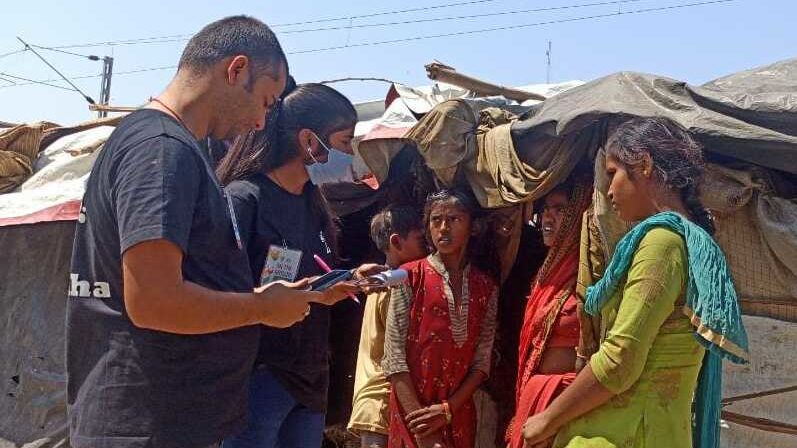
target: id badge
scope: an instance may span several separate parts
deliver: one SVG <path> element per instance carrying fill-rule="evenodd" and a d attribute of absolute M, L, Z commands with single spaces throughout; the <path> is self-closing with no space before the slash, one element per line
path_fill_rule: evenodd
<path fill-rule="evenodd" d="M 303 251 L 290 249 L 284 246 L 270 245 L 266 257 L 266 261 L 261 275 L 260 286 L 278 280 L 293 282 L 296 278 L 301 260 Z"/>

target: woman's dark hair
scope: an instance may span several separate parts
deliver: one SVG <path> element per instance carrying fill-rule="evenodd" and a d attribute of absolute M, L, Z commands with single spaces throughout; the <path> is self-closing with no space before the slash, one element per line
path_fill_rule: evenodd
<path fill-rule="evenodd" d="M 613 144 L 608 145 L 607 154 L 629 167 L 643 162 L 646 153 L 652 159 L 656 178 L 666 187 L 678 192 L 692 220 L 709 233 L 713 235 L 715 228 L 710 212 L 704 207 L 699 197 L 699 186 L 704 174 L 704 164 L 701 145 L 692 138 L 687 131 L 671 120 L 664 117 L 641 117 L 628 120 L 619 126 L 613 136 Z M 630 170 L 629 175 L 634 176 Z"/>
<path fill-rule="evenodd" d="M 456 189 L 443 189 L 428 196 L 425 205 L 423 219 L 424 230 L 428 243 L 433 246 L 430 235 L 429 228 L 431 213 L 433 209 L 437 204 L 449 202 L 455 204 L 466 212 L 471 217 L 471 227 L 473 233 L 469 239 L 466 256 L 467 260 L 482 271 L 491 276 L 494 280 L 498 281 L 500 277 L 500 260 L 495 245 L 489 238 L 489 227 L 486 221 L 486 214 L 473 197 L 465 191 Z"/>
<path fill-rule="evenodd" d="M 291 90 L 287 87 L 280 101 L 269 114 L 266 123 L 265 129 L 237 137 L 229 151 L 221 161 L 217 170 L 217 175 L 223 186 L 235 180 L 246 178 L 255 173 L 264 173 L 280 167 L 292 160 L 303 155 L 305 148 L 301 148 L 298 141 L 298 132 L 302 129 L 310 129 L 322 140 L 327 141 L 332 133 L 354 126 L 357 121 L 357 113 L 350 101 L 344 96 L 332 88 L 322 84 L 300 84 Z"/>
<path fill-rule="evenodd" d="M 297 85 L 290 79 L 280 101 L 268 115 L 265 129 L 237 137 L 229 150 L 219 163 L 216 173 L 222 186 L 234 181 L 244 179 L 256 174 L 264 174 L 280 167 L 302 155 L 305 149 L 300 147 L 298 140 L 298 132 L 302 129 L 311 129 L 322 141 L 328 141 L 330 134 L 355 126 L 357 119 L 357 114 L 351 102 L 339 92 L 328 86 L 314 83 Z M 316 185 L 308 185 L 311 191 L 315 217 L 322 221 L 332 249 L 337 250 L 337 226 L 327 202 Z"/>

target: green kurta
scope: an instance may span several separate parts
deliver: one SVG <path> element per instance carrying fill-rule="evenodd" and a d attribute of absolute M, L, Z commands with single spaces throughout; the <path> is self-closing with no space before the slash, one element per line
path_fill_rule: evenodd
<path fill-rule="evenodd" d="M 705 350 L 695 339 L 693 326 L 682 310 L 687 272 L 687 259 L 684 240 L 676 233 L 664 228 L 654 228 L 644 236 L 634 256 L 625 281 L 601 311 L 603 337 L 599 351 L 589 361 L 597 380 L 616 395 L 606 403 L 563 427 L 554 441 L 554 448 L 663 447 L 683 448 L 691 446 L 691 404 Z"/>

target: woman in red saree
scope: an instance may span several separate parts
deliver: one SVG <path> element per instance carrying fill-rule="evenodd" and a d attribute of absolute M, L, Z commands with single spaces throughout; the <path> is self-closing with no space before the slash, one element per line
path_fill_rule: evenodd
<path fill-rule="evenodd" d="M 383 369 L 391 383 L 389 447 L 420 447 L 469 448 L 474 446 L 476 414 L 472 399 L 473 393 L 489 374 L 497 305 L 497 285 L 494 274 L 498 264 L 488 243 L 481 238 L 481 224 L 477 218 L 478 208 L 470 197 L 461 192 L 445 191 L 431 195 L 427 201 L 424 219 L 428 240 L 436 250 L 429 257 L 402 266 L 408 271 L 408 282 L 391 293 L 388 311 Z"/>
<path fill-rule="evenodd" d="M 580 180 L 554 188 L 545 198 L 541 221 L 544 244 L 549 247 L 549 252 L 537 275 L 526 306 L 523 325 L 520 334 L 518 375 L 516 387 L 516 411 L 507 431 L 507 440 L 510 448 L 523 448 L 522 426 L 528 417 L 540 412 L 575 379 L 580 327 L 577 312 L 577 301 L 575 290 L 579 259 L 579 241 L 582 217 L 591 201 L 592 188 L 588 182 Z"/>

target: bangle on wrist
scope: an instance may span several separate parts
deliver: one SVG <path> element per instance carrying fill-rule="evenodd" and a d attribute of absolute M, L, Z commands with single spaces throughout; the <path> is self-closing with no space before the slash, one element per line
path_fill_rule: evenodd
<path fill-rule="evenodd" d="M 447 400 L 443 400 L 442 403 L 443 408 L 447 424 L 451 424 L 452 420 L 452 415 L 450 406 Z"/>

